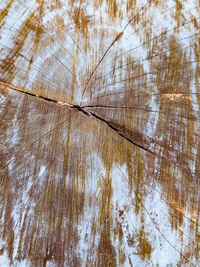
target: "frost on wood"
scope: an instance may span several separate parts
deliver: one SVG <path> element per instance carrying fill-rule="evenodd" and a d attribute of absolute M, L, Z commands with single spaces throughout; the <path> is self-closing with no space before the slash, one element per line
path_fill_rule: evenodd
<path fill-rule="evenodd" d="M 199 1 L 172 1 L 86 0 L 65 1 L 31 0 L 3 0 L 0 4 L 0 156 L 0 262 L 2 266 L 181 266 L 199 266 L 199 193 L 200 159 L 200 67 L 199 63 L 200 49 Z"/>

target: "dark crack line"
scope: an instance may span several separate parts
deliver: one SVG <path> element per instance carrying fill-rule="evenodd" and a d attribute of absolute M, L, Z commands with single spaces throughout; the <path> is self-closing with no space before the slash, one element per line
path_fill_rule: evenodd
<path fill-rule="evenodd" d="M 81 112 L 85 115 L 89 116 L 90 114 L 81 107 L 78 105 L 65 102 L 60 101 L 46 97 L 32 93 L 24 91 L 18 88 L 6 83 L 0 81 L 0 85 L 1 84 L 9 89 L 17 92 L 20 93 L 39 99 L 49 102 L 52 102 L 60 106 L 63 106 L 67 108 L 74 109 L 75 109 Z"/>
<path fill-rule="evenodd" d="M 73 105 L 72 109 L 73 108 L 76 109 L 84 114 L 88 116 L 90 116 L 91 113 L 84 110 L 85 109 L 78 105 Z"/>
<path fill-rule="evenodd" d="M 111 122 L 105 119 L 90 111 L 87 111 L 84 109 L 98 107 L 104 108 L 107 108 L 108 106 L 102 106 L 104 105 L 98 106 L 91 105 L 85 106 L 80 106 L 80 105 L 63 102 L 53 99 L 28 92 L 22 90 L 9 84 L 0 81 L 0 85 L 1 84 L 9 89 L 38 99 L 49 102 L 55 103 L 56 105 L 63 106 L 66 108 L 77 110 L 87 116 L 91 116 L 104 123 L 111 129 L 115 131 L 117 134 L 130 143 L 143 150 L 152 154 L 153 155 L 165 160 L 167 160 L 166 158 L 161 156 L 147 148 L 135 142 L 124 134 L 123 133 L 122 131 Z M 183 167 L 178 164 L 171 162 L 177 166 L 182 168 Z M 123 108 L 121 107 L 120 107 L 110 106 L 110 108 Z M 183 169 L 188 172 L 188 170 L 184 168 Z M 190 172 L 191 175 L 195 174 Z M 125 108 L 127 107 L 122 107 Z"/>
<path fill-rule="evenodd" d="M 50 102 L 52 102 L 56 104 L 64 106 L 71 109 L 75 109 L 80 112 L 87 116 L 93 115 L 91 116 L 95 117 L 98 120 L 102 122 L 106 123 L 107 126 L 115 131 L 119 135 L 123 138 L 131 143 L 136 146 L 146 151 L 152 153 L 150 154 L 157 155 L 148 149 L 136 143 L 132 140 L 123 135 L 118 128 L 114 126 L 108 121 L 99 116 L 92 112 L 91 111 L 87 112 L 84 108 L 86 108 L 75 104 L 71 104 L 58 101 L 57 100 L 35 94 L 28 92 L 23 91 L 11 85 L 0 82 L 5 86 L 6 86 L 10 89 L 19 93 L 20 93 L 34 97 L 38 99 L 38 98 L 45 101 Z M 89 107 L 93 107 L 91 106 L 86 106 Z"/>
<path fill-rule="evenodd" d="M 159 155 L 151 150 L 133 141 L 134 140 L 129 138 L 121 132 L 120 129 L 119 129 L 112 124 L 112 122 L 110 122 L 103 118 L 90 111 L 89 114 L 94 117 L 99 121 L 103 122 L 104 123 L 110 128 L 113 130 L 120 136 L 124 139 L 128 141 L 130 143 L 143 150 L 144 151 L 148 152 L 154 156 L 155 156 L 161 159 L 166 161 L 168 160 L 167 158 L 160 155 Z M 186 172 L 192 175 L 195 175 L 195 173 L 194 173 L 173 161 L 170 161 L 173 165 L 183 169 Z"/>
<path fill-rule="evenodd" d="M 106 123 L 107 126 L 112 129 L 119 135 L 124 139 L 136 146 L 154 155 L 156 155 L 155 153 L 148 149 L 136 143 L 132 140 L 129 138 L 128 138 L 124 135 L 120 131 L 117 127 L 113 126 L 110 122 L 106 120 L 92 112 L 89 113 L 98 120 L 102 122 Z"/>
<path fill-rule="evenodd" d="M 20 93 L 34 97 L 38 99 L 38 98 L 45 101 L 50 102 L 52 102 L 59 105 L 64 106 L 71 109 L 75 109 L 80 112 L 87 116 L 93 115 L 91 116 L 95 117 L 98 120 L 105 123 L 108 127 L 114 130 L 119 135 L 123 138 L 131 143 L 136 146 L 146 151 L 152 153 L 150 154 L 157 155 L 148 149 L 136 143 L 132 140 L 123 135 L 118 128 L 114 126 L 108 121 L 99 116 L 94 113 L 90 111 L 89 112 L 84 109 L 85 108 L 75 104 L 71 104 L 58 101 L 57 100 L 35 94 L 34 93 L 26 92 L 15 87 L 11 85 L 1 82 L 4 86 L 6 86 L 10 89 L 19 93 Z M 89 107 L 93 107 L 91 106 L 86 106 Z"/>

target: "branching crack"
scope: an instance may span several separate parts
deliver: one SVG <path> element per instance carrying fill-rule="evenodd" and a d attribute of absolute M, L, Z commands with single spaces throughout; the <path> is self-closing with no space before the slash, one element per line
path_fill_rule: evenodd
<path fill-rule="evenodd" d="M 157 153 L 153 150 L 151 148 L 151 144 L 158 145 L 160 146 L 161 144 L 151 138 L 144 135 L 135 130 L 135 131 L 131 130 L 120 124 L 115 121 L 110 121 L 100 116 L 88 109 L 96 107 L 106 108 L 107 106 L 100 105 L 100 106 L 91 105 L 85 106 L 58 101 L 57 100 L 42 96 L 40 96 L 36 94 L 24 91 L 20 89 L 9 84 L 3 83 L 5 82 L 0 82 L 0 83 L 4 88 L 6 87 L 11 90 L 39 99 L 44 100 L 42 101 L 52 102 L 58 105 L 68 107 L 66 108 L 74 109 L 82 113 L 87 116 L 91 116 L 98 120 L 104 123 L 110 128 L 113 130 L 120 136 L 124 139 L 137 147 L 158 157 L 165 160 L 168 160 L 168 157 L 162 155 L 162 153 Z M 185 168 L 183 164 L 180 164 L 178 159 L 182 157 L 182 162 L 184 163 L 185 159 L 185 155 L 183 153 L 175 151 L 175 150 L 168 147 L 168 153 L 170 157 L 170 154 L 172 158 L 176 157 L 176 160 L 170 160 L 172 164 L 173 164 L 180 167 L 190 174 L 193 174 L 189 169 Z M 121 107 L 116 107 L 112 106 L 112 108 L 123 108 Z"/>

